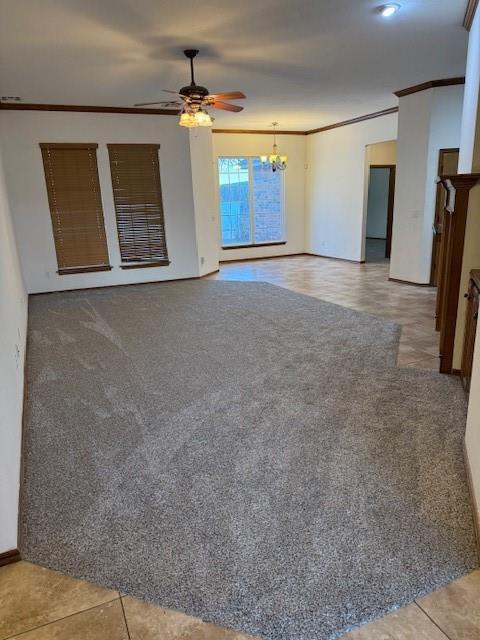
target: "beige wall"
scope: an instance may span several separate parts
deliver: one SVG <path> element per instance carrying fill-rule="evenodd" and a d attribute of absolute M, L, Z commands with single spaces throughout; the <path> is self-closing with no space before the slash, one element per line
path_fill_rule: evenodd
<path fill-rule="evenodd" d="M 363 207 L 364 214 L 363 231 L 362 260 L 365 260 L 365 249 L 367 221 L 369 188 L 370 168 L 371 165 L 396 165 L 397 151 L 397 140 L 392 140 L 379 143 L 366 145 L 365 154 L 364 196 Z"/>
<path fill-rule="evenodd" d="M 20 473 L 20 458 L 23 400 L 24 366 L 27 322 L 27 299 L 19 264 L 1 160 L 0 155 L 0 553 L 17 548 L 17 528 Z"/>
<path fill-rule="evenodd" d="M 480 322 L 477 332 L 468 410 L 466 433 L 466 450 L 470 468 L 477 520 L 480 524 Z M 468 141 L 471 136 L 475 140 L 472 158 L 472 170 L 480 173 L 480 106 L 478 102 L 478 84 L 480 80 L 480 9 L 477 9 L 476 16 L 470 32 L 469 45 L 469 62 L 467 66 L 466 87 L 466 96 L 475 95 L 476 88 L 477 106 L 476 118 L 469 117 L 465 122 L 466 129 L 462 132 L 462 139 Z M 471 194 L 464 260 L 463 288 L 465 286 L 466 274 L 472 267 L 480 267 L 480 188 L 478 185 Z M 474 82 L 472 90 L 468 87 Z M 466 104 L 464 112 L 469 110 Z"/>
<path fill-rule="evenodd" d="M 392 165 L 396 165 L 397 149 L 397 140 L 392 140 L 375 144 L 366 145 L 366 161 L 367 167 L 378 164 Z"/>
<path fill-rule="evenodd" d="M 480 184 L 479 184 L 471 190 L 470 194 L 466 228 L 461 280 L 459 296 L 458 311 L 455 338 L 453 365 L 453 369 L 460 369 L 463 348 L 464 332 L 467 304 L 464 296 L 468 288 L 469 276 L 471 269 L 480 269 Z"/>
<path fill-rule="evenodd" d="M 480 172 L 480 104 L 479 100 L 480 90 L 480 10 L 477 10 L 469 38 L 463 110 L 460 153 L 459 158 L 459 173 Z M 463 346 L 466 306 L 466 302 L 463 296 L 467 289 L 470 269 L 480 268 L 480 188 L 478 184 L 471 192 L 470 196 L 465 241 L 456 330 L 453 366 L 458 369 L 461 365 L 461 357 Z"/>
<path fill-rule="evenodd" d="M 285 234 L 286 244 L 271 246 L 236 249 L 220 250 L 220 260 L 225 261 L 270 256 L 303 253 L 305 249 L 305 227 L 304 223 L 305 191 L 306 136 L 300 135 L 281 135 L 276 137 L 281 154 L 288 154 L 288 166 L 284 173 L 285 187 Z M 217 158 L 221 156 L 257 156 L 266 154 L 270 151 L 273 143 L 273 136 L 262 134 L 220 134 L 213 134 L 213 150 L 216 164 Z M 218 192 L 218 187 L 216 191 L 217 201 L 217 212 L 219 211 Z M 216 173 L 216 183 L 218 186 L 218 174 Z M 220 246 L 220 232 L 217 239 Z"/>

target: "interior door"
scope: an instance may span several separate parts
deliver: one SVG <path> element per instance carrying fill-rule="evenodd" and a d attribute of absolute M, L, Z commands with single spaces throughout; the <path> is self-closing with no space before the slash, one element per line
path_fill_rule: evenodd
<path fill-rule="evenodd" d="M 441 265 L 442 261 L 441 250 L 444 219 L 444 203 L 445 191 L 440 184 L 437 187 L 435 215 L 433 226 L 433 239 L 430 284 L 433 286 L 438 286 L 441 275 Z M 455 175 L 458 171 L 458 166 L 459 148 L 451 148 L 449 149 L 440 149 L 439 154 L 438 175 Z"/>

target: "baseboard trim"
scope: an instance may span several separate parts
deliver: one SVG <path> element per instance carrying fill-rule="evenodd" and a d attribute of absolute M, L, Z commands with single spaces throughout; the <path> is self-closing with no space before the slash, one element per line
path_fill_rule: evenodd
<path fill-rule="evenodd" d="M 23 518 L 23 501 L 26 472 L 26 427 L 28 411 L 28 354 L 30 347 L 29 315 L 30 300 L 27 296 L 27 316 L 26 335 L 24 349 L 24 357 L 23 368 L 24 372 L 23 387 L 23 398 L 22 413 L 21 436 L 20 463 L 20 482 L 18 500 L 17 544 L 19 549 L 22 549 L 23 535 L 23 530 L 22 526 Z"/>
<path fill-rule="evenodd" d="M 285 258 L 307 256 L 320 258 L 324 259 L 340 261 L 349 263 L 354 264 L 365 264 L 365 260 L 358 261 L 339 257 L 329 256 L 307 252 L 302 252 L 300 253 L 283 254 L 277 255 L 265 256 L 245 258 L 237 258 L 229 260 L 219 260 L 220 264 L 227 264 L 237 262 L 242 262 L 264 260 L 281 258 Z"/>
<path fill-rule="evenodd" d="M 305 253 L 292 253 L 290 254 L 285 254 L 265 256 L 245 258 L 235 258 L 227 260 L 219 260 L 220 264 L 226 264 L 238 262 L 265 260 L 281 258 L 297 257 L 302 256 L 309 255 Z"/>
<path fill-rule="evenodd" d="M 320 254 L 318 254 L 310 252 L 307 252 L 303 255 L 308 255 L 313 257 L 317 257 L 325 259 L 340 261 L 355 264 L 365 264 L 366 260 L 355 260 L 338 257 L 332 256 L 328 256 Z"/>
<path fill-rule="evenodd" d="M 457 376 L 461 376 L 461 370 L 459 369 L 454 368 L 451 372 L 451 375 Z"/>
<path fill-rule="evenodd" d="M 76 287 L 64 289 L 40 292 L 29 293 L 28 296 L 40 296 L 76 291 L 83 291 L 114 288 L 115 287 L 122 287 L 139 286 L 153 284 L 160 284 L 168 282 L 199 280 L 218 272 L 220 269 L 216 269 L 200 276 L 196 276 L 147 281 L 138 282 L 101 285 L 89 287 Z"/>
<path fill-rule="evenodd" d="M 21 559 L 20 553 L 18 549 L 13 549 L 6 552 L 0 553 L 0 567 L 20 561 Z"/>
<path fill-rule="evenodd" d="M 473 478 L 466 445 L 466 442 L 464 441 L 463 447 L 468 489 L 472 511 L 476 546 L 478 558 L 480 562 L 480 510 L 476 499 L 473 482 Z"/>
<path fill-rule="evenodd" d="M 389 281 L 407 285 L 423 287 L 427 287 L 434 288 L 430 283 L 418 283 L 400 279 L 389 277 L 388 279 Z"/>
<path fill-rule="evenodd" d="M 202 275 L 197 278 L 191 278 L 194 279 L 202 279 L 209 276 L 219 272 L 221 270 L 218 268 Z"/>

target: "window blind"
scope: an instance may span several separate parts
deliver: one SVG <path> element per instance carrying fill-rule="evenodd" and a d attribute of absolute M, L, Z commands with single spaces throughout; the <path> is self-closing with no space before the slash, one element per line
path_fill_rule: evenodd
<path fill-rule="evenodd" d="M 120 250 L 123 264 L 121 268 L 131 268 L 141 266 L 161 266 L 169 264 L 166 242 L 158 153 L 159 144 L 109 144 L 108 147 Z"/>
<path fill-rule="evenodd" d="M 59 275 L 92 271 L 110 270 L 98 174 L 96 154 L 97 144 L 93 143 L 66 144 L 50 143 L 40 143 L 42 154 Z"/>

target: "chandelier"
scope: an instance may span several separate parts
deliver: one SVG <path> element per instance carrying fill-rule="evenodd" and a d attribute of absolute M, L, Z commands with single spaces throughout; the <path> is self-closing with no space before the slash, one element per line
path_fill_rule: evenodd
<path fill-rule="evenodd" d="M 261 155 L 260 158 L 262 165 L 266 167 L 269 166 L 274 173 L 278 170 L 282 171 L 287 168 L 287 159 L 288 159 L 286 155 L 280 155 L 278 151 L 278 146 L 276 143 L 276 128 L 279 122 L 272 122 L 274 142 L 273 144 L 272 153 L 268 155 Z"/>

